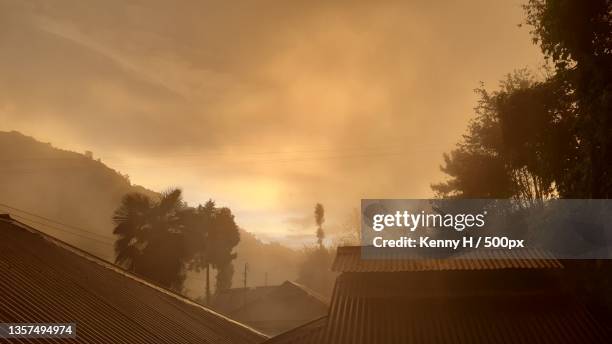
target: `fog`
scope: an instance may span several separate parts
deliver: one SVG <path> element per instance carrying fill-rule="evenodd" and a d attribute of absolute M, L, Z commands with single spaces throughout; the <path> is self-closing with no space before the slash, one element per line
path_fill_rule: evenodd
<path fill-rule="evenodd" d="M 415 198 L 432 196 L 429 185 L 444 178 L 438 169 L 443 151 L 448 151 L 464 130 L 476 98 L 472 91 L 481 81 L 493 88 L 505 73 L 522 66 L 536 68 L 543 62 L 537 47 L 531 44 L 528 28 L 518 28 L 523 16 L 519 1 L 231 1 L 116 1 L 0 1 L 0 130 L 16 130 L 74 151 L 92 150 L 104 163 L 130 176 L 131 181 L 157 191 L 173 186 L 182 186 L 186 199 L 195 204 L 211 198 L 235 211 L 239 225 L 265 239 L 276 239 L 297 247 L 315 238 L 312 208 L 316 201 L 326 205 L 329 232 L 337 231 L 361 198 Z"/>

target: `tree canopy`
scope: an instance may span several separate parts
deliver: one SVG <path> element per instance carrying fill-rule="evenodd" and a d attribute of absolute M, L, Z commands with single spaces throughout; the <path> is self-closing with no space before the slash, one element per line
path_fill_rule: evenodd
<path fill-rule="evenodd" d="M 543 80 L 537 80 L 523 69 L 512 74 L 502 81 L 499 90 L 489 92 L 482 87 L 477 90 L 481 98 L 475 108 L 475 116 L 462 140 L 453 151 L 444 155 L 444 163 L 441 168 L 450 178 L 444 182 L 431 186 L 439 197 L 488 198 L 513 198 L 528 203 L 552 197 L 575 198 L 610 198 L 612 194 L 612 179 L 610 174 L 612 159 L 612 0 L 581 1 L 575 0 L 531 0 L 525 7 L 527 22 L 532 28 L 533 39 L 553 65 L 553 71 Z"/>
<path fill-rule="evenodd" d="M 439 197 L 478 198 L 512 198 L 521 206 L 529 207 L 547 198 L 612 198 L 612 0 L 531 0 L 524 6 L 527 24 L 532 27 L 533 41 L 538 44 L 552 66 L 550 73 L 541 81 L 522 71 L 511 74 L 496 91 L 490 92 L 480 87 L 480 100 L 476 107 L 476 114 L 463 138 L 454 150 L 444 156 L 444 163 L 441 168 L 450 178 L 446 181 L 431 186 Z M 612 268 L 608 261 L 586 261 L 572 265 L 571 276 L 591 307 L 612 310 L 609 275 Z"/>
<path fill-rule="evenodd" d="M 195 208 L 189 207 L 181 200 L 181 190 L 175 189 L 162 194 L 158 202 L 144 195 L 136 193 L 127 194 L 123 199 L 113 218 L 116 225 L 114 232 L 118 237 L 115 243 L 116 263 L 165 287 L 181 290 L 187 270 L 196 270 L 214 268 L 217 272 L 217 291 L 231 287 L 231 280 L 233 272 L 232 261 L 236 256 L 233 250 L 240 240 L 239 229 L 229 208 L 218 208 L 212 200 Z"/>

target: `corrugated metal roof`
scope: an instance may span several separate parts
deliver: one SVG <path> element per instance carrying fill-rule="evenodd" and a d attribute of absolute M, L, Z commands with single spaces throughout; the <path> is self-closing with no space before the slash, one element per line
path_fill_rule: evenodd
<path fill-rule="evenodd" d="M 609 343 L 612 338 L 607 330 L 591 314 L 583 305 L 570 296 L 552 286 L 548 289 L 519 288 L 513 285 L 523 281 L 509 279 L 497 284 L 497 288 L 484 287 L 469 294 L 469 288 L 462 288 L 456 293 L 454 285 L 459 281 L 450 281 L 445 293 L 431 294 L 423 290 L 415 296 L 414 291 L 430 287 L 416 280 L 410 287 L 411 273 L 359 273 L 342 275 L 338 278 L 329 317 L 321 343 L 448 343 Z M 480 281 L 465 281 L 477 288 Z M 431 276 L 446 274 L 450 272 L 434 272 Z M 510 285 L 503 289 L 503 284 Z"/>
<path fill-rule="evenodd" d="M 459 258 L 455 257 L 444 259 L 429 259 L 415 258 L 407 259 L 404 251 L 397 249 L 374 249 L 370 247 L 350 246 L 338 247 L 336 256 L 331 269 L 337 272 L 391 272 L 465 270 L 526 269 L 550 269 L 563 268 L 562 264 L 551 255 L 534 250 L 510 251 L 492 251 L 487 253 L 482 251 L 467 254 Z M 362 249 L 369 250 L 364 252 L 362 257 Z"/>
<path fill-rule="evenodd" d="M 210 306 L 214 310 L 224 314 L 228 314 L 244 306 L 245 304 L 250 303 L 263 297 L 279 287 L 277 286 L 257 286 L 259 287 L 247 288 L 233 288 L 216 293 L 213 295 Z"/>
<path fill-rule="evenodd" d="M 5 217 L 0 217 L 0 276 L 0 322 L 73 322 L 77 324 L 78 343 L 259 343 L 266 339 L 265 335 L 210 310 L 170 291 L 156 286 L 122 270 L 115 266 L 41 233 L 30 227 Z M 57 340 L 23 339 L 20 342 L 57 342 Z"/>
<path fill-rule="evenodd" d="M 278 335 L 265 342 L 265 344 L 318 344 L 322 343 L 325 327 L 327 325 L 328 317 L 326 316 L 312 321 L 299 327 Z"/>
<path fill-rule="evenodd" d="M 237 312 L 242 308 L 260 300 L 271 297 L 274 298 L 283 298 L 301 296 L 309 297 L 318 302 L 329 306 L 330 300 L 324 296 L 301 284 L 291 281 L 286 281 L 279 285 L 269 286 L 262 286 L 251 288 L 232 288 L 215 295 L 212 300 L 210 307 L 224 314 L 231 314 Z"/>
<path fill-rule="evenodd" d="M 545 270 L 519 266 L 514 270 L 505 270 L 508 265 L 501 265 L 501 269 L 488 269 L 475 273 L 469 264 L 460 269 L 444 268 L 438 263 L 427 266 L 429 270 L 410 267 L 398 268 L 394 266 L 392 272 L 370 272 L 361 266 L 358 272 L 344 272 L 337 278 L 329 316 L 273 338 L 265 342 L 271 344 L 333 344 L 454 343 L 573 343 L 612 343 L 611 331 L 602 321 L 596 319 L 588 309 L 559 284 L 559 270 Z M 357 247 L 338 251 L 354 258 Z"/>
<path fill-rule="evenodd" d="M 268 340 L 265 344 L 359 344 L 464 343 L 468 344 L 479 343 L 495 344 L 500 343 L 535 343 L 548 344 L 611 343 L 612 339 L 609 331 L 578 301 L 563 295 L 535 294 L 529 295 L 523 294 L 485 295 L 456 298 L 413 298 L 405 292 L 402 298 L 400 290 L 390 290 L 376 277 L 376 284 L 380 289 L 378 294 L 370 294 L 366 289 L 372 289 L 375 279 L 343 281 L 341 276 L 337 285 L 329 316 Z"/>
<path fill-rule="evenodd" d="M 279 285 L 251 288 L 234 288 L 223 292 L 213 298 L 211 308 L 240 322 L 248 325 L 268 335 L 275 335 L 296 327 L 327 314 L 330 300 L 307 287 L 292 281 L 286 281 Z"/>
<path fill-rule="evenodd" d="M 302 325 L 327 314 L 329 305 L 329 301 L 308 288 L 294 282 L 286 281 L 265 295 L 250 302 L 246 303 L 241 307 L 226 314 L 232 318 L 249 325 L 269 335 L 275 335 L 288 330 Z"/>

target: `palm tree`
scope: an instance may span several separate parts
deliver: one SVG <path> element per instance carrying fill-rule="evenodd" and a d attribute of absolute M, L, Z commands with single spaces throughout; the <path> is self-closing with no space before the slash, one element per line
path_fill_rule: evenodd
<path fill-rule="evenodd" d="M 162 194 L 159 201 L 155 202 L 145 195 L 134 193 L 124 196 L 120 206 L 116 211 L 113 218 L 115 225 L 113 233 L 119 237 L 115 243 L 116 263 L 127 269 L 152 280 L 168 288 L 181 289 L 185 276 L 185 261 L 189 255 L 185 248 L 185 228 L 180 215 L 185 206 L 181 198 L 181 192 L 178 188 Z"/>

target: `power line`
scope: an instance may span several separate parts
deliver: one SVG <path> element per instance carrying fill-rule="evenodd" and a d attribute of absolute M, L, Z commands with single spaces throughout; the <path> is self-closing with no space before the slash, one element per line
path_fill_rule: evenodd
<path fill-rule="evenodd" d="M 360 158 L 364 157 L 369 158 L 376 158 L 392 156 L 413 154 L 415 152 L 405 151 L 385 151 L 381 152 L 371 152 L 374 154 L 358 154 L 358 153 L 346 155 L 308 156 L 279 156 L 276 158 L 271 158 L 265 157 L 262 159 L 251 158 L 238 160 L 233 162 L 230 161 L 226 163 L 278 163 L 290 162 L 311 161 L 331 159 L 345 159 Z M 63 169 L 86 168 L 91 168 L 95 167 L 88 164 L 76 164 L 69 166 L 45 166 L 41 168 L 50 169 Z M 166 158 L 173 158 L 182 157 L 191 158 L 200 157 L 205 158 L 205 155 L 170 155 Z M 245 157 L 249 158 L 249 154 L 237 154 L 222 154 L 231 157 L 237 157 L 241 158 Z M 2 166 L 3 169 L 19 169 L 19 166 Z M 126 163 L 118 162 L 114 162 L 113 165 L 126 165 Z M 295 154 L 291 152 L 284 153 L 278 152 L 278 154 Z M 433 149 L 427 150 L 420 150 L 420 152 L 433 151 Z M 20 162 L 19 158 L 11 160 Z M 193 159 L 184 159 L 184 161 L 195 160 Z M 135 163 L 131 162 L 129 164 L 133 165 Z M 210 161 L 206 161 L 205 163 L 210 163 Z"/>
<path fill-rule="evenodd" d="M 16 211 L 44 220 L 49 222 L 69 228 L 73 229 L 87 233 L 98 236 L 102 238 L 107 239 L 113 241 L 116 239 L 115 238 L 87 230 L 80 227 L 75 226 L 71 225 L 39 215 L 25 210 L 8 205 L 1 203 L 0 202 L 0 206 Z"/>
<path fill-rule="evenodd" d="M 126 163 L 118 162 L 113 162 L 112 165 L 124 168 L 131 166 L 135 166 L 143 168 L 151 167 L 158 168 L 196 167 L 198 166 L 215 167 L 230 165 L 258 165 L 307 163 L 319 161 L 352 159 L 356 160 L 390 158 L 412 154 L 414 152 L 392 152 L 385 154 L 372 154 L 350 155 L 330 156 L 308 157 L 285 157 L 278 159 L 254 159 L 230 161 L 201 161 L 203 162 L 184 161 L 185 163 L 176 160 L 171 163 L 145 163 L 140 164 L 131 162 Z M 18 173 L 41 173 L 49 170 L 54 171 L 82 169 L 88 169 L 95 171 L 94 166 L 50 166 L 30 167 L 8 166 L 0 166 L 0 170 Z M 436 150 L 422 150 L 419 152 L 432 152 Z"/>
<path fill-rule="evenodd" d="M 10 215 L 23 221 L 47 227 L 49 229 L 67 233 L 84 238 L 109 247 L 114 247 L 113 242 L 116 239 L 86 230 L 82 228 L 67 224 L 27 211 L 15 207 L 0 203 L 2 207 L 27 214 L 33 217 L 39 218 L 46 221 L 77 230 L 87 233 L 92 234 L 111 241 L 109 242 L 89 236 L 89 235 L 79 233 L 68 230 L 29 218 L 23 215 L 12 213 Z M 205 281 L 204 279 L 193 275 L 186 275 L 185 278 L 191 280 Z"/>
<path fill-rule="evenodd" d="M 10 210 L 19 212 L 29 215 L 26 216 L 12 212 L 11 215 L 23 221 L 43 226 L 51 230 L 60 231 L 83 238 L 88 239 L 92 241 L 112 248 L 115 238 L 110 237 L 86 230 L 82 228 L 67 224 L 18 208 L 0 203 L 0 206 Z M 77 232 L 72 231 L 27 217 L 30 216 L 65 227 L 79 231 Z M 97 236 L 101 238 L 92 237 L 91 235 Z"/>
<path fill-rule="evenodd" d="M 369 154 L 349 155 L 329 156 L 307 157 L 284 157 L 276 159 L 253 159 L 230 161 L 205 161 L 197 163 L 191 163 L 186 160 L 187 164 L 175 161 L 171 164 L 164 164 L 154 163 L 149 166 L 162 167 L 193 166 L 204 166 L 227 165 L 234 165 L 253 164 L 258 165 L 267 164 L 311 162 L 315 161 L 334 160 L 348 159 L 379 158 L 384 158 L 407 155 L 409 153 L 401 152 L 392 152 L 385 154 Z M 125 166 L 130 164 L 115 163 L 112 165 L 121 165 Z M 139 166 L 147 166 L 146 164 Z"/>
<path fill-rule="evenodd" d="M 338 153 L 360 151 L 384 150 L 393 149 L 406 149 L 415 146 L 415 143 L 407 144 L 402 143 L 402 144 L 397 143 L 395 144 L 389 144 L 369 146 L 354 146 L 335 147 L 301 150 L 259 151 L 261 152 L 241 152 L 240 156 L 247 156 L 251 155 L 255 156 L 266 155 L 306 154 L 315 153 Z M 231 155 L 236 153 L 229 151 L 209 151 L 211 150 L 197 153 L 174 153 L 165 155 L 163 154 L 155 154 L 155 156 L 186 157 L 198 157 L 216 155 Z M 437 143 L 438 147 L 445 147 L 449 144 Z M 424 145 L 431 147 L 436 146 L 437 145 L 428 144 Z M 424 144 L 420 142 L 419 146 L 423 146 Z M 112 158 L 114 156 L 105 156 L 108 158 Z M 152 154 L 146 154 L 150 156 Z"/>
<path fill-rule="evenodd" d="M 433 144 L 411 143 L 413 144 L 393 144 L 370 146 L 353 146 L 341 148 L 330 148 L 303 150 L 266 151 L 260 152 L 244 152 L 239 155 L 243 157 L 269 155 L 273 156 L 282 155 L 307 154 L 312 153 L 346 153 L 354 152 L 358 153 L 371 151 L 383 153 L 387 152 L 391 149 L 402 149 L 401 153 L 407 154 L 412 153 L 410 149 L 418 146 L 431 148 L 436 146 L 441 147 L 449 146 L 447 144 L 439 143 L 437 145 Z M 188 153 L 185 154 L 175 153 L 164 155 L 159 153 L 157 156 L 172 158 L 181 157 L 194 157 L 219 156 L 227 155 L 231 156 L 236 154 L 234 152 L 220 151 L 212 152 Z M 16 161 L 39 160 L 45 161 L 48 160 L 79 160 L 79 162 L 87 162 L 91 160 L 83 156 L 77 157 L 25 157 L 6 159 L 0 159 L 0 161 Z M 112 159 L 118 157 L 106 156 L 106 159 Z M 334 156 L 334 158 L 343 158 L 343 156 Z M 285 158 L 292 158 L 290 157 L 282 157 Z"/>
<path fill-rule="evenodd" d="M 15 214 L 11 214 L 11 216 L 13 216 L 24 221 L 36 224 L 47 227 L 52 230 L 55 230 L 64 232 L 81 237 L 87 239 L 91 240 L 97 243 L 105 245 L 110 247 L 114 247 L 112 243 L 108 242 L 98 239 L 85 235 L 78 233 L 73 232 L 41 222 L 27 218 L 21 215 Z"/>

